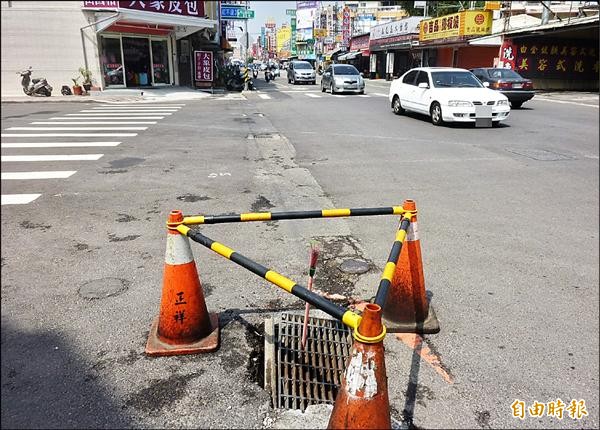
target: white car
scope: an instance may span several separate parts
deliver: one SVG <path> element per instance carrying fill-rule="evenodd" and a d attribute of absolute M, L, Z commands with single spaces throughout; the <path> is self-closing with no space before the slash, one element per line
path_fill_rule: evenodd
<path fill-rule="evenodd" d="M 394 112 L 398 115 L 408 111 L 429 115 L 434 125 L 440 125 L 446 122 L 474 122 L 479 118 L 491 118 L 493 126 L 508 118 L 510 111 L 510 105 L 507 97 L 500 93 L 487 88 L 468 70 L 456 68 L 430 67 L 422 67 L 410 70 L 400 77 L 392 82 L 389 94 L 389 101 Z"/>

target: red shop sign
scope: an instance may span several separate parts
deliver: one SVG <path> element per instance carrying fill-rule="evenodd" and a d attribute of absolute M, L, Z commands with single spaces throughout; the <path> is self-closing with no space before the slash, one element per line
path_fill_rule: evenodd
<path fill-rule="evenodd" d="M 158 13 L 197 17 L 202 17 L 205 15 L 204 10 L 204 1 L 119 1 L 119 8 L 124 9 L 131 9 Z"/>
<path fill-rule="evenodd" d="M 213 53 L 210 51 L 194 51 L 195 57 L 195 81 L 213 82 Z"/>

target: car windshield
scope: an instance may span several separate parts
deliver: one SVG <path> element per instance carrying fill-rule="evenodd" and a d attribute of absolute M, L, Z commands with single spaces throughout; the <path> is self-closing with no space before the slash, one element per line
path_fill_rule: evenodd
<path fill-rule="evenodd" d="M 335 74 L 344 75 L 358 75 L 359 73 L 357 69 L 353 66 L 347 65 L 340 65 L 334 67 L 334 72 Z"/>
<path fill-rule="evenodd" d="M 295 69 L 312 69 L 312 66 L 309 64 L 311 63 L 295 63 L 294 66 Z"/>
<path fill-rule="evenodd" d="M 479 80 L 470 72 L 456 71 L 445 71 L 443 72 L 432 72 L 431 74 L 433 82 L 433 86 L 437 88 L 448 87 L 458 88 L 465 87 L 474 87 L 479 88 L 483 86 Z"/>
<path fill-rule="evenodd" d="M 512 70 L 508 69 L 489 69 L 489 74 L 491 78 L 504 79 L 522 79 L 522 77 L 517 73 Z"/>

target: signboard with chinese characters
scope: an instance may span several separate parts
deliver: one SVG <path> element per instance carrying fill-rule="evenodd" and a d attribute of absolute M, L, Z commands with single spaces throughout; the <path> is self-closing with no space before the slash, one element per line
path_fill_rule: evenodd
<path fill-rule="evenodd" d="M 428 41 L 453 38 L 457 38 L 463 36 L 478 36 L 491 34 L 492 24 L 492 11 L 474 10 L 468 10 L 440 17 L 421 21 L 419 39 L 421 41 Z"/>
<path fill-rule="evenodd" d="M 350 8 L 344 7 L 342 14 L 342 41 L 341 46 L 348 47 L 349 45 L 351 33 L 350 25 L 351 23 Z"/>
<path fill-rule="evenodd" d="M 294 9 L 286 9 L 286 15 L 291 16 L 296 16 L 296 10 Z"/>
<path fill-rule="evenodd" d="M 539 38 L 528 38 L 521 40 L 506 40 L 502 47 L 500 59 L 502 67 L 511 68 L 526 78 L 537 78 L 579 80 L 598 80 L 599 67 L 598 46 L 592 43 L 585 43 L 581 40 Z"/>
<path fill-rule="evenodd" d="M 202 82 L 213 82 L 213 53 L 210 51 L 194 51 L 195 59 L 195 80 Z"/>
<path fill-rule="evenodd" d="M 128 9 L 139 10 L 149 12 L 178 15 L 184 16 L 201 17 L 205 17 L 204 6 L 204 1 L 119 1 L 119 9 Z"/>
<path fill-rule="evenodd" d="M 182 16 L 201 17 L 205 17 L 204 5 L 204 1 L 83 1 L 82 9 L 109 10 L 130 9 L 156 13 L 178 15 Z"/>
<path fill-rule="evenodd" d="M 328 33 L 326 28 L 314 28 L 314 37 L 326 37 Z"/>
<path fill-rule="evenodd" d="M 111 10 L 118 9 L 119 3 L 119 1 L 83 1 L 83 5 L 82 8 L 85 9 L 94 9 L 98 10 L 105 9 L 109 9 Z"/>
<path fill-rule="evenodd" d="M 371 28 L 370 37 L 371 40 L 375 40 L 410 34 L 419 34 L 419 23 L 424 19 L 421 17 L 408 17 L 400 20 L 374 26 Z"/>

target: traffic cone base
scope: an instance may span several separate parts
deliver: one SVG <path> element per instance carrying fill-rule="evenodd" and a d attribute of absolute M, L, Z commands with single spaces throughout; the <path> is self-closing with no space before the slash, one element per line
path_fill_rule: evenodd
<path fill-rule="evenodd" d="M 157 317 L 154 321 L 151 328 L 145 351 L 148 356 L 156 356 L 181 355 L 209 352 L 216 350 L 219 344 L 219 322 L 217 313 L 209 313 L 211 329 L 210 333 L 203 338 L 194 342 L 187 344 L 178 344 L 172 345 L 161 340 L 158 334 L 158 326 L 159 318 Z"/>
<path fill-rule="evenodd" d="M 407 321 L 395 321 L 384 314 L 383 320 L 388 333 L 406 333 L 429 334 L 435 334 L 440 332 L 440 325 L 434 310 L 433 306 L 429 305 L 427 316 L 423 322 Z"/>

